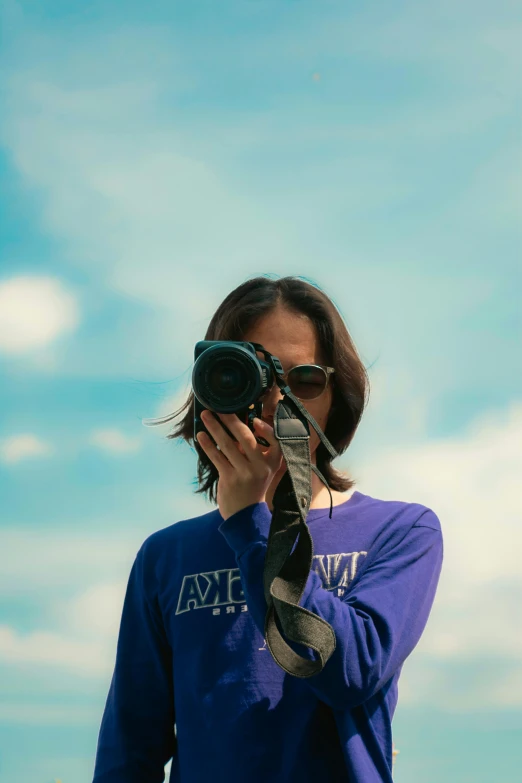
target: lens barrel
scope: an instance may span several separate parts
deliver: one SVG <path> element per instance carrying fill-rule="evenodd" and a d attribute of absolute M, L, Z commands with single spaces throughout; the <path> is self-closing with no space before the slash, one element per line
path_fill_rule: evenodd
<path fill-rule="evenodd" d="M 248 408 L 258 400 L 265 390 L 267 374 L 265 364 L 258 359 L 254 352 L 247 349 L 245 343 L 218 341 L 204 349 L 195 361 L 192 377 L 192 384 L 195 395 L 204 407 L 223 413 L 232 412 Z"/>

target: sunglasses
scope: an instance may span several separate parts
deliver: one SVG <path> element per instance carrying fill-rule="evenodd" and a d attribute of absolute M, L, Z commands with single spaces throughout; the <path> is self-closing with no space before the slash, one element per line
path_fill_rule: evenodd
<path fill-rule="evenodd" d="M 318 398 L 326 389 L 330 375 L 335 372 L 334 368 L 325 366 L 306 364 L 296 366 L 287 371 L 283 376 L 292 393 L 300 400 L 312 400 Z M 272 389 L 274 384 L 267 391 Z"/>

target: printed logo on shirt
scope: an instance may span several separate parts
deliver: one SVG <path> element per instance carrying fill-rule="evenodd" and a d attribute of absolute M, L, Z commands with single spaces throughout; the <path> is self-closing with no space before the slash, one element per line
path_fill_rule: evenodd
<path fill-rule="evenodd" d="M 221 614 L 221 607 L 226 607 L 226 614 L 236 614 L 236 606 L 241 605 L 238 611 L 248 611 L 241 581 L 239 567 L 187 575 L 183 579 L 175 615 L 196 609 L 213 608 L 213 614 Z M 334 592 L 340 597 L 344 595 L 351 582 L 355 577 L 360 557 L 366 557 L 367 551 L 321 555 L 313 556 L 312 568 L 320 577 L 324 589 Z"/>

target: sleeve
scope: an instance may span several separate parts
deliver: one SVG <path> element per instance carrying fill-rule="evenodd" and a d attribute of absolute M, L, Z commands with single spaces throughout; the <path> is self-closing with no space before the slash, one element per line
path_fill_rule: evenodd
<path fill-rule="evenodd" d="M 154 585 L 155 579 L 152 571 L 145 566 L 146 541 L 137 554 L 130 573 L 121 617 L 115 665 L 99 733 L 93 783 L 162 783 L 165 779 L 165 766 L 176 752 L 172 659 L 172 651 L 166 635 Z"/>
<path fill-rule="evenodd" d="M 303 679 L 322 701 L 335 709 L 343 710 L 360 705 L 380 690 L 402 665 L 419 641 L 431 611 L 442 567 L 443 542 L 439 519 L 427 508 L 406 534 L 397 535 L 366 568 L 362 568 L 342 598 L 326 590 L 318 574 L 311 569 L 300 604 L 332 625 L 336 638 L 336 648 L 320 673 Z M 235 553 L 248 606 L 256 625 L 263 635 L 267 608 L 263 588 L 263 573 L 271 515 L 266 503 L 257 503 L 235 513 L 220 525 L 220 530 Z M 315 651 L 286 639 L 287 643 L 303 657 L 317 658 Z"/>

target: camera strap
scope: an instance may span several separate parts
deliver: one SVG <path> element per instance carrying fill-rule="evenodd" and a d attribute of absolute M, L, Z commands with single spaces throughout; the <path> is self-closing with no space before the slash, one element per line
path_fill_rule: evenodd
<path fill-rule="evenodd" d="M 264 593 L 268 608 L 265 620 L 265 636 L 268 648 L 277 664 L 288 673 L 298 677 L 309 677 L 320 672 L 334 651 L 336 644 L 335 633 L 331 625 L 319 616 L 299 605 L 312 566 L 313 556 L 313 541 L 306 521 L 312 497 L 311 469 L 316 473 L 328 489 L 330 496 L 330 519 L 332 515 L 332 497 L 330 488 L 321 472 L 311 463 L 309 421 L 332 456 L 339 456 L 312 416 L 279 377 L 277 381 L 285 397 L 278 402 L 274 417 L 274 434 L 279 443 L 288 469 L 276 488 L 273 499 L 273 511 L 264 566 Z M 280 628 L 287 638 L 317 652 L 319 660 L 311 660 L 296 653 L 283 637 Z"/>

